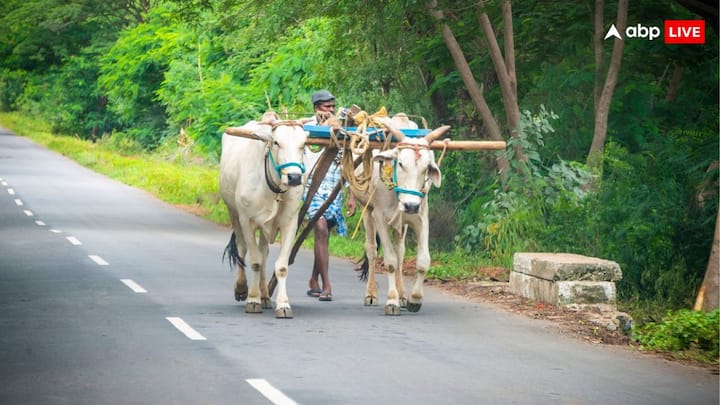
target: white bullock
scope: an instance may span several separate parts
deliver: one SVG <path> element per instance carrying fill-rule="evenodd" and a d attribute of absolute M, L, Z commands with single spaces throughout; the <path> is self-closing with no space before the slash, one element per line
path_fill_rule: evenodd
<path fill-rule="evenodd" d="M 274 266 L 274 273 L 278 282 L 275 313 L 276 318 L 292 318 L 293 316 L 286 289 L 289 256 L 297 228 L 297 219 L 302 197 L 305 168 L 303 161 L 303 150 L 308 134 L 299 121 L 279 121 L 274 113 L 266 113 L 261 122 L 253 121 L 236 130 L 254 139 L 223 134 L 220 166 L 220 192 L 229 212 L 234 232 L 226 249 L 231 263 L 239 266 L 234 288 L 236 301 L 246 300 L 246 313 L 258 313 L 265 309 L 272 308 L 265 278 L 265 267 L 270 245 L 280 233 L 280 251 Z M 249 254 L 249 266 L 252 273 L 252 281 L 248 289 L 245 271 L 247 251 Z"/>
<path fill-rule="evenodd" d="M 443 135 L 450 127 L 444 126 L 434 130 L 422 138 L 405 137 L 399 128 L 416 128 L 418 127 L 403 114 L 399 114 L 385 121 L 385 125 L 399 142 L 393 149 L 377 153 L 373 157 L 372 180 L 367 192 L 360 193 L 353 189 L 354 197 L 365 206 L 370 198 L 368 211 L 363 218 L 366 236 L 365 249 L 369 264 L 365 300 L 365 305 L 377 305 L 377 287 L 375 279 L 375 260 L 377 256 L 377 245 L 375 234 L 379 235 L 382 246 L 385 267 L 388 273 L 388 293 L 385 308 L 385 315 L 399 315 L 401 307 L 407 306 L 408 311 L 415 312 L 420 310 L 423 298 L 423 282 L 431 261 L 429 250 L 428 194 L 431 184 L 437 187 L 441 185 L 441 174 L 429 145 L 434 140 Z M 412 228 L 417 240 L 416 277 L 410 296 L 406 300 L 402 272 L 402 266 L 405 249 L 405 233 L 408 225 Z"/>

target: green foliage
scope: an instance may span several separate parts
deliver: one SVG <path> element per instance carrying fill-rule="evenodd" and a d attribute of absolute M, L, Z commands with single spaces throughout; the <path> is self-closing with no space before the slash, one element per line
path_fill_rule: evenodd
<path fill-rule="evenodd" d="M 699 173 L 693 169 L 688 171 L 686 149 L 669 137 L 666 145 L 655 145 L 656 150 L 650 150 L 640 155 L 629 154 L 627 150 L 611 142 L 606 150 L 605 179 L 599 193 L 599 232 L 603 241 L 602 253 L 620 263 L 623 269 L 623 279 L 619 286 L 619 294 L 626 299 L 651 296 L 671 308 L 686 307 L 691 305 L 694 293 L 702 279 L 713 233 L 712 222 L 702 218 L 716 213 L 717 204 L 711 204 L 714 208 L 703 210 L 689 200 L 695 193 L 692 184 L 698 184 L 692 178 Z M 696 258 L 683 252 L 696 251 Z M 709 223 L 700 227 L 703 222 Z"/>
<path fill-rule="evenodd" d="M 163 40 L 166 36 L 173 36 L 171 29 L 167 27 L 167 12 L 153 13 L 149 23 L 142 24 L 122 32 L 114 46 L 102 57 L 98 83 L 99 87 L 108 97 L 108 109 L 117 115 L 123 124 L 134 127 L 129 131 L 145 148 L 152 149 L 161 142 L 165 121 L 165 112 L 155 100 L 155 94 L 163 79 L 163 72 L 172 56 L 171 49 Z"/>
<path fill-rule="evenodd" d="M 584 194 L 582 188 L 590 178 L 587 172 L 578 164 L 559 163 L 548 168 L 541 162 L 539 151 L 545 135 L 554 131 L 550 121 L 557 117 L 542 106 L 537 115 L 525 110 L 520 121 L 517 137 L 509 141 L 505 153 L 513 169 L 507 176 L 506 189 L 496 189 L 491 200 L 483 203 L 476 212 L 476 222 L 466 225 L 456 238 L 456 242 L 467 251 L 483 251 L 485 255 L 495 263 L 512 268 L 512 256 L 517 251 L 533 251 L 543 247 L 543 238 L 553 204 L 561 202 L 567 204 L 580 201 Z M 521 147 L 528 160 L 520 160 L 516 154 L 516 146 Z"/>
<path fill-rule="evenodd" d="M 693 357 L 698 358 L 710 363 L 717 363 L 720 345 L 719 333 L 720 327 L 720 310 L 716 309 L 710 313 L 688 310 L 668 311 L 662 321 L 646 323 L 635 330 L 633 334 L 643 349 L 650 350 L 672 352 L 685 352 Z"/>
<path fill-rule="evenodd" d="M 5 68 L 0 75 L 0 111 L 6 112 L 18 109 L 18 100 L 24 92 L 24 89 L 27 82 L 27 73 L 21 70 L 12 70 Z"/>

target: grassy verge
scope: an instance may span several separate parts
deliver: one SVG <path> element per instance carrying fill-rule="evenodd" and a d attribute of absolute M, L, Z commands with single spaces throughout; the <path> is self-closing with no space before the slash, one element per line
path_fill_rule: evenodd
<path fill-rule="evenodd" d="M 228 224 L 227 211 L 220 200 L 217 177 L 217 166 L 210 164 L 195 165 L 180 161 L 168 161 L 159 156 L 146 154 L 130 155 L 116 150 L 102 142 L 95 143 L 70 136 L 55 136 L 38 121 L 31 121 L 19 115 L 4 113 L 0 115 L 0 122 L 15 132 L 70 158 L 82 165 L 126 184 L 146 190 L 161 200 L 189 210 L 216 223 Z"/>

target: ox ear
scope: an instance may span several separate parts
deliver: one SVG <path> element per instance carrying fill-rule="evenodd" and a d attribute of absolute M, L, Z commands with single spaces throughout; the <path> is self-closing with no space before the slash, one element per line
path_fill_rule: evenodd
<path fill-rule="evenodd" d="M 253 136 L 257 139 L 267 142 L 271 142 L 273 139 L 273 135 L 272 126 L 268 124 L 261 123 L 253 132 Z"/>
<path fill-rule="evenodd" d="M 373 156 L 373 161 L 380 162 L 389 162 L 393 160 L 397 157 L 397 150 L 398 149 L 394 148 L 392 149 L 383 151 Z"/>
<path fill-rule="evenodd" d="M 441 183 L 441 173 L 439 168 L 435 162 L 431 162 L 428 168 L 428 176 L 432 183 L 435 187 L 440 187 Z"/>

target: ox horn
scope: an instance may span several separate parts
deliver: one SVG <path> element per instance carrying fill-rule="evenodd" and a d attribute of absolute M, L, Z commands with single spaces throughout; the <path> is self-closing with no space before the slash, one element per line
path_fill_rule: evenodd
<path fill-rule="evenodd" d="M 261 139 L 254 133 L 256 132 L 251 129 L 243 127 L 230 127 L 226 128 L 225 133 L 229 135 L 242 137 L 252 139 Z"/>
<path fill-rule="evenodd" d="M 425 140 L 430 144 L 437 139 L 447 132 L 451 127 L 452 126 L 446 125 L 433 130 L 424 137 Z"/>
<path fill-rule="evenodd" d="M 271 111 L 268 111 L 263 114 L 260 124 L 272 125 L 275 122 L 280 120 L 280 119 L 279 115 L 275 112 Z"/>
<path fill-rule="evenodd" d="M 383 118 L 381 122 L 391 134 L 395 137 L 397 142 L 399 142 L 403 140 L 405 135 L 393 124 L 391 119 L 387 118 Z"/>

